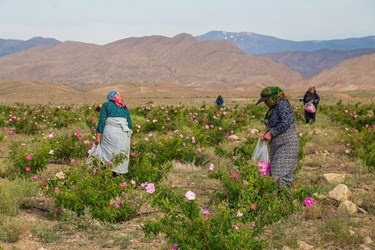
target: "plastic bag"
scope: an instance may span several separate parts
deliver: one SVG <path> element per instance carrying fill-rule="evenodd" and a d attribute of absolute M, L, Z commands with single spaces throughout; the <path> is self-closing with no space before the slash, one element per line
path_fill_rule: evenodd
<path fill-rule="evenodd" d="M 316 111 L 316 109 L 313 103 L 311 102 L 307 103 L 305 105 L 305 110 L 310 113 L 315 113 Z"/>
<path fill-rule="evenodd" d="M 268 144 L 267 142 L 260 139 L 259 139 L 255 149 L 252 155 L 252 158 L 256 163 L 259 168 L 259 170 L 258 170 L 260 175 L 270 175 L 270 163 L 268 149 Z"/>

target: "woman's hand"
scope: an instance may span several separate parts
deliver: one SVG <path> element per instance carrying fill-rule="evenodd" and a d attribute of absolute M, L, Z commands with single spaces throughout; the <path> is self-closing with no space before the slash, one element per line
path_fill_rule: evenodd
<path fill-rule="evenodd" d="M 97 133 L 96 135 L 95 142 L 94 140 L 95 145 L 96 145 L 100 144 L 101 140 L 101 136 L 102 134 L 101 133 Z"/>
<path fill-rule="evenodd" d="M 266 141 L 269 142 L 271 140 L 272 136 L 273 135 L 269 132 L 271 131 L 268 131 L 262 135 L 261 138 L 261 139 Z"/>

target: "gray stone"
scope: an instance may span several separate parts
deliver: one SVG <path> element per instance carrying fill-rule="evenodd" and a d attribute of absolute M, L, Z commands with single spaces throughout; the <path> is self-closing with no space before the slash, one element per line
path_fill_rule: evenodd
<path fill-rule="evenodd" d="M 328 174 L 323 174 L 323 178 L 326 182 L 331 183 L 340 183 L 344 182 L 345 178 L 346 175 L 344 174 L 326 173 Z"/>
<path fill-rule="evenodd" d="M 338 213 L 341 214 L 348 215 L 352 215 L 358 212 L 357 207 L 353 202 L 347 200 L 342 202 L 341 202 L 337 210 Z"/>
<path fill-rule="evenodd" d="M 228 141 L 229 140 L 232 142 L 240 140 L 238 139 L 240 138 L 236 135 L 231 135 L 228 137 Z"/>
<path fill-rule="evenodd" d="M 298 249 L 302 250 L 306 250 L 315 249 L 314 246 L 308 244 L 302 241 L 298 241 L 297 243 L 298 245 Z"/>
<path fill-rule="evenodd" d="M 346 185 L 342 184 L 339 184 L 332 190 L 328 193 L 328 197 L 335 200 L 339 201 L 343 201 L 348 200 L 351 198 L 351 192 Z"/>

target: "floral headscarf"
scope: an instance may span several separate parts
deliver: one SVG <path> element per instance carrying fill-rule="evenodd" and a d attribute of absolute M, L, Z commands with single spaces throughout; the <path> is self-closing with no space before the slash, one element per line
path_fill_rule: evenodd
<path fill-rule="evenodd" d="M 126 108 L 126 105 L 124 103 L 122 98 L 118 92 L 114 90 L 113 90 L 108 93 L 107 98 L 108 100 L 114 102 L 117 106 L 121 107 Z"/>
<path fill-rule="evenodd" d="M 270 107 L 265 116 L 265 119 L 268 121 L 271 115 L 272 111 L 280 99 L 287 99 L 283 90 L 278 87 L 267 87 L 263 89 L 260 95 L 261 95 L 261 99 L 258 101 L 263 101 L 267 102 L 267 106 Z"/>

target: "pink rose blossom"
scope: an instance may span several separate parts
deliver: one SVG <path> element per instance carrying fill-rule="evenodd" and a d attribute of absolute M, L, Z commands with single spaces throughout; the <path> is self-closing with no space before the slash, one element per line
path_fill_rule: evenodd
<path fill-rule="evenodd" d="M 131 153 L 132 158 L 133 156 L 134 158 L 137 154 L 137 152 L 133 151 Z"/>
<path fill-rule="evenodd" d="M 172 247 L 172 250 L 177 250 L 178 248 L 178 247 L 177 243 L 174 243 Z"/>
<path fill-rule="evenodd" d="M 146 187 L 146 192 L 151 194 L 155 192 L 155 187 L 153 183 L 149 183 Z"/>
<path fill-rule="evenodd" d="M 26 166 L 25 169 L 26 172 L 29 172 L 31 170 L 30 166 Z"/>
<path fill-rule="evenodd" d="M 209 125 L 205 125 L 205 128 L 208 129 L 209 129 Z"/>
<path fill-rule="evenodd" d="M 119 184 L 120 188 L 122 188 L 126 187 L 126 183 L 122 182 Z"/>
<path fill-rule="evenodd" d="M 47 180 L 43 179 L 41 181 L 43 185 L 47 185 Z"/>
<path fill-rule="evenodd" d="M 54 134 L 52 133 L 51 132 L 48 136 L 49 139 L 53 139 L 54 138 Z"/>
<path fill-rule="evenodd" d="M 84 144 L 87 145 L 91 142 L 88 140 L 84 140 Z"/>
<path fill-rule="evenodd" d="M 145 189 L 147 187 L 148 183 L 149 182 L 144 182 L 146 183 L 143 183 L 139 186 L 143 189 Z"/>
<path fill-rule="evenodd" d="M 239 211 L 237 211 L 236 216 L 238 217 L 242 217 L 243 215 L 243 213 Z"/>
<path fill-rule="evenodd" d="M 215 165 L 211 163 L 209 167 L 209 170 L 212 171 L 215 169 Z"/>
<path fill-rule="evenodd" d="M 54 191 L 55 193 L 59 193 L 61 191 L 57 186 Z"/>
<path fill-rule="evenodd" d="M 133 185 L 137 184 L 136 183 L 136 181 L 134 180 L 132 180 L 129 182 Z"/>
<path fill-rule="evenodd" d="M 27 155 L 25 159 L 28 161 L 32 160 L 32 156 L 31 155 Z"/>
<path fill-rule="evenodd" d="M 31 177 L 32 182 L 33 181 L 35 181 L 39 178 L 38 177 L 34 175 L 34 176 Z"/>
<path fill-rule="evenodd" d="M 256 208 L 256 204 L 251 204 L 250 207 L 251 210 L 255 210 Z"/>
<path fill-rule="evenodd" d="M 346 149 L 345 152 L 347 154 L 348 154 L 352 151 L 350 149 Z"/>
<path fill-rule="evenodd" d="M 195 200 L 196 196 L 194 192 L 190 191 L 187 191 L 185 195 L 186 198 L 191 201 L 191 200 Z"/>
<path fill-rule="evenodd" d="M 58 207 L 55 209 L 56 213 L 60 213 L 61 212 L 61 208 Z"/>
<path fill-rule="evenodd" d="M 92 175 L 96 175 L 97 171 L 96 169 L 93 169 L 92 173 L 94 174 Z"/>
<path fill-rule="evenodd" d="M 305 206 L 307 206 L 308 207 L 313 205 L 314 203 L 314 202 L 313 198 L 309 197 L 307 197 L 304 202 Z"/>
<path fill-rule="evenodd" d="M 209 215 L 210 214 L 209 210 L 201 210 L 201 214 L 204 215 Z"/>
<path fill-rule="evenodd" d="M 233 172 L 231 176 L 231 178 L 236 179 L 237 179 L 238 175 L 236 172 Z"/>

